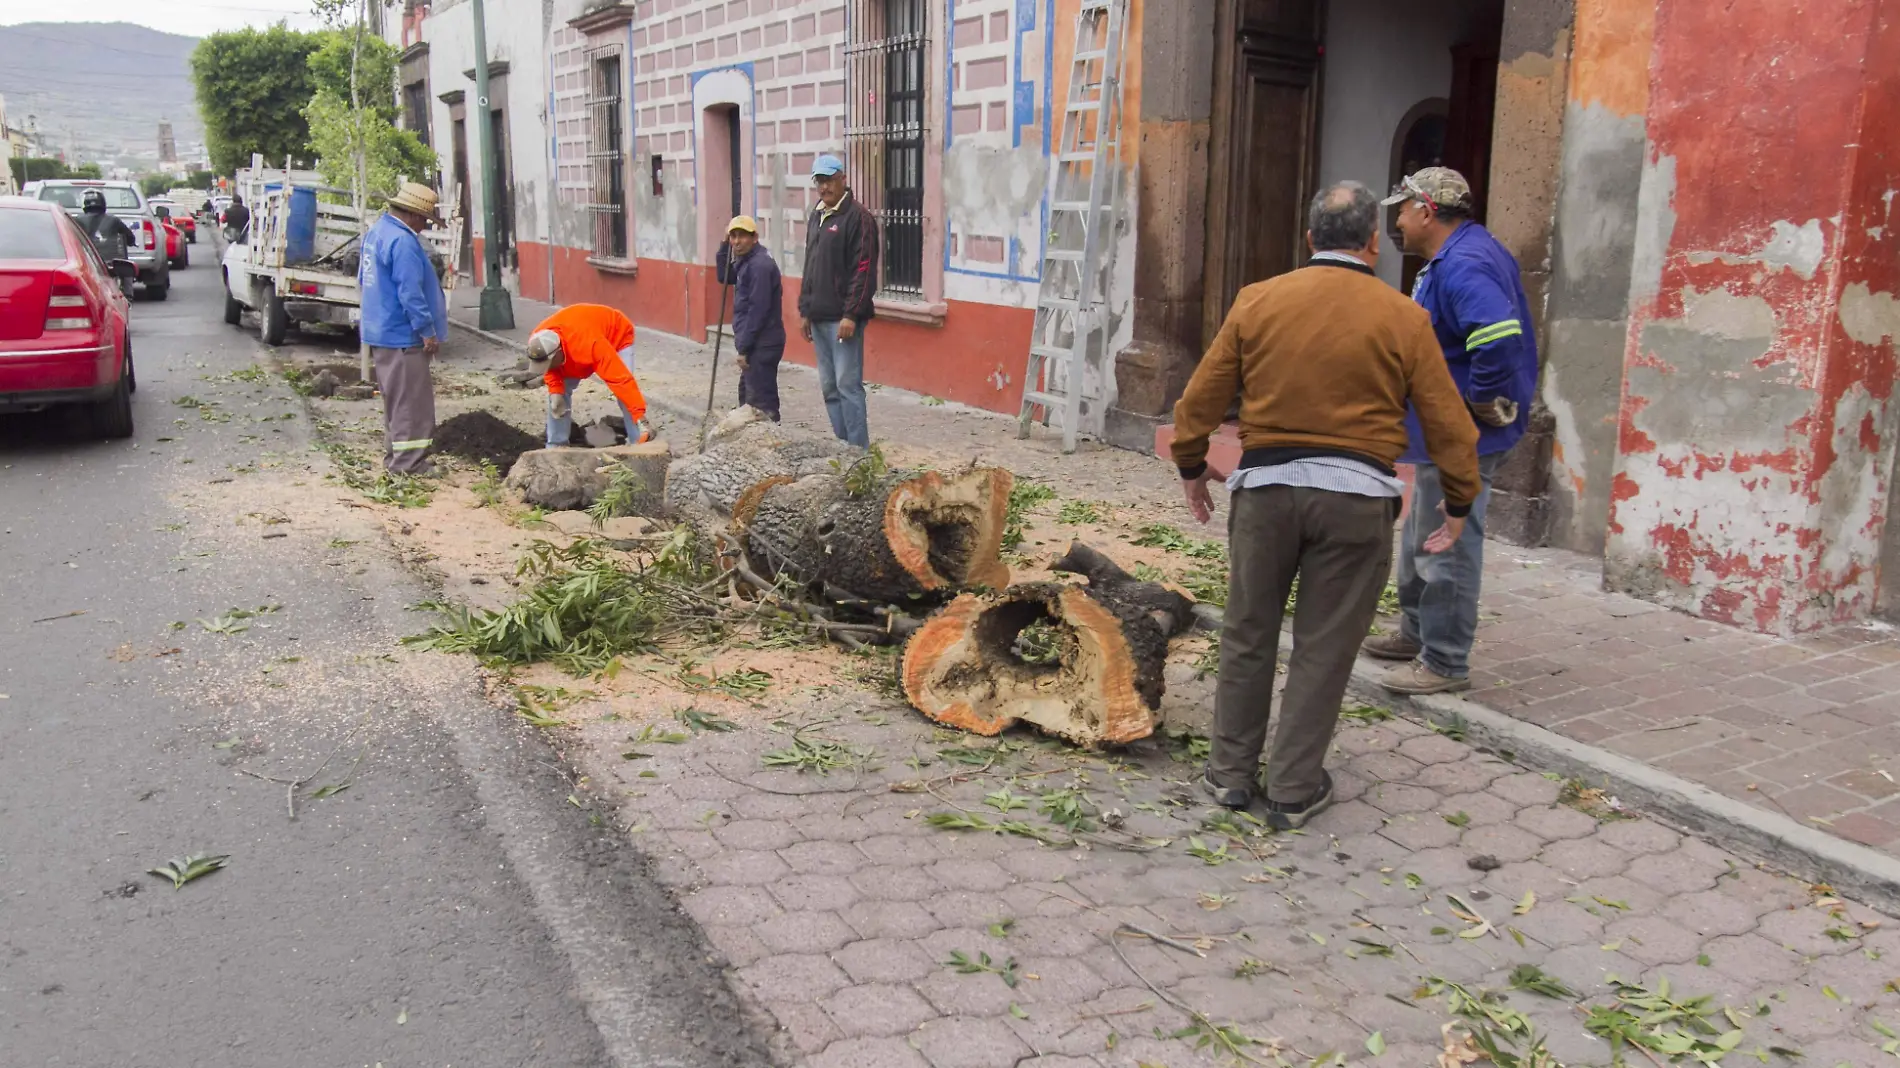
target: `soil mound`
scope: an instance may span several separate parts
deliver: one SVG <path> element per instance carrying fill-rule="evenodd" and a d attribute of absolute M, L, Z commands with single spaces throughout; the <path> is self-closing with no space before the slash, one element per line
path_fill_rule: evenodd
<path fill-rule="evenodd" d="M 505 476 L 522 453 L 542 448 L 543 444 L 536 436 L 529 434 L 485 411 L 471 411 L 453 417 L 439 424 L 433 436 L 432 451 L 475 461 L 485 460 L 494 463 Z"/>

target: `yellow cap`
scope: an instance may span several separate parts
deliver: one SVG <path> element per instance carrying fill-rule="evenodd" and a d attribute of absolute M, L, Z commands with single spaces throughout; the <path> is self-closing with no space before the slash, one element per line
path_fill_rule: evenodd
<path fill-rule="evenodd" d="M 728 232 L 740 231 L 757 235 L 758 230 L 754 220 L 751 216 L 741 215 L 733 218 L 728 227 Z"/>

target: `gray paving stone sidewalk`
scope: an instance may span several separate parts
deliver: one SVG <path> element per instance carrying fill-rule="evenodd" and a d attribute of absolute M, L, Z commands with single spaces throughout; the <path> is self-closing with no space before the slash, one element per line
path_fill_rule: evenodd
<path fill-rule="evenodd" d="M 779 722 L 662 745 L 643 743 L 591 787 L 624 820 L 732 968 L 738 986 L 777 1020 L 788 1059 L 813 1068 L 1202 1065 L 1237 1063 L 1231 1054 L 1194 1045 L 1212 1027 L 1246 1038 L 1234 1049 L 1263 1063 L 1431 1064 L 1452 1013 L 1445 983 L 1502 994 L 1498 1007 L 1527 1017 L 1557 1064 L 1611 1064 L 1613 1050 L 1583 1028 L 1585 1005 L 1609 1005 L 1613 980 L 1672 989 L 1678 999 L 1710 994 L 1714 1027 L 1745 1032 L 1734 1059 L 1760 1052 L 1769 1064 L 1795 1063 L 1772 1048 L 1798 1050 L 1807 1066 L 1883 1064 L 1881 1027 L 1900 1028 L 1900 933 L 1876 915 L 1650 822 L 1562 802 L 1565 786 L 1402 719 L 1351 724 L 1340 735 L 1332 766 L 1343 801 L 1300 835 L 1271 836 L 1202 803 L 1190 741 L 1149 741 L 1117 754 L 1090 756 L 1022 734 L 991 742 L 937 729 L 900 706 L 838 696 Z M 763 756 L 792 746 L 794 734 L 808 746 L 850 746 L 863 765 L 822 775 L 765 767 Z M 1532 964 L 1576 993 L 1555 999 L 1509 988 L 1517 967 Z M 1089 829 L 1073 837 L 1044 813 L 1046 795 L 1078 799 Z M 583 729 L 592 747 L 637 741 L 624 722 L 598 721 Z M 1055 840 L 932 826 L 939 816 L 1025 829 Z M 1184 703 L 1204 697 L 1204 682 L 1184 685 Z M 953 963 L 959 955 L 980 965 L 967 975 Z"/>
<path fill-rule="evenodd" d="M 1844 628 L 1787 642 L 1696 619 L 1601 589 L 1600 561 L 1556 550 L 1529 550 L 1493 543 L 1488 556 L 1472 701 L 1579 741 L 1621 753 L 1761 808 L 1900 857 L 1900 633 L 1889 627 Z M 1090 444 L 1066 458 L 1046 433 L 1019 442 L 1009 418 L 953 405 L 938 406 L 902 390 L 880 389 L 871 398 L 873 431 L 901 457 L 996 463 L 1055 485 L 1064 496 L 1099 500 L 1141 513 L 1143 521 L 1192 526 L 1166 463 Z M 639 373 L 647 393 L 675 413 L 703 411 L 708 349 L 648 331 L 639 348 Z M 827 427 L 812 371 L 785 365 L 785 418 L 815 431 Z M 518 300 L 519 337 L 552 307 Z M 474 322 L 475 288 L 456 292 L 457 315 Z M 722 366 L 723 404 L 733 403 L 736 372 Z M 1196 533 L 1221 538 L 1218 525 Z"/>

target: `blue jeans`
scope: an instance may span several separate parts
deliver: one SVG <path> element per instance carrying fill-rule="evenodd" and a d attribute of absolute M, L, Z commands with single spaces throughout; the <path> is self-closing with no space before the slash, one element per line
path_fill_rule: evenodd
<path fill-rule="evenodd" d="M 1444 500 L 1439 468 L 1426 462 L 1416 465 L 1411 505 L 1402 529 L 1397 582 L 1403 636 L 1422 647 L 1421 659 L 1430 670 L 1444 677 L 1463 678 L 1469 675 L 1469 657 L 1477 626 L 1482 573 L 1485 518 L 1492 479 L 1505 454 L 1499 453 L 1480 457 L 1479 465 L 1483 488 L 1474 503 L 1461 538 L 1445 553 L 1425 555 L 1421 546 L 1443 522 L 1439 509 Z"/>
<path fill-rule="evenodd" d="M 835 436 L 861 448 L 869 448 L 867 399 L 863 383 L 863 347 L 864 325 L 860 325 L 854 337 L 847 341 L 838 339 L 839 322 L 813 322 L 811 327 L 821 390 Z"/>
<path fill-rule="evenodd" d="M 564 379 L 565 395 L 558 395 L 550 392 L 548 396 L 547 427 L 546 445 L 551 448 L 570 445 L 573 428 L 571 405 L 576 388 L 582 379 Z M 630 440 L 639 434 L 637 421 L 624 403 L 618 403 L 626 423 L 627 433 Z"/>

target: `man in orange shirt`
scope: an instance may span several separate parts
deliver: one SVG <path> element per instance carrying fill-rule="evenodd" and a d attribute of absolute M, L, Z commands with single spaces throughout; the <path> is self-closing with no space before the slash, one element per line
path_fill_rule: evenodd
<path fill-rule="evenodd" d="M 572 431 L 571 397 L 578 383 L 596 374 L 618 400 L 626 421 L 627 438 L 631 444 L 651 440 L 653 435 L 645 419 L 647 404 L 632 371 L 635 330 L 629 318 L 618 310 L 597 304 L 575 304 L 556 313 L 539 324 L 528 340 L 528 358 L 532 369 L 542 371 L 548 391 L 547 446 L 551 448 L 568 446 Z"/>

